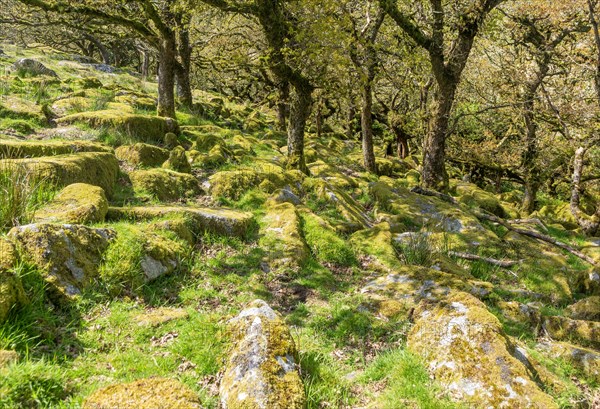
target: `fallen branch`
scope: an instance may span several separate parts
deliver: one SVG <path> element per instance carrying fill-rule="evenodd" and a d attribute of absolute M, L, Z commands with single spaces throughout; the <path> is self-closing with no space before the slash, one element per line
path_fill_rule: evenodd
<path fill-rule="evenodd" d="M 540 219 L 536 218 L 530 218 L 528 219 L 514 219 L 508 220 L 508 223 L 515 224 L 535 224 L 542 228 L 544 231 L 548 231 L 547 227 L 545 225 Z"/>
<path fill-rule="evenodd" d="M 519 263 L 521 261 L 505 260 L 499 260 L 468 253 L 451 251 L 448 254 L 452 256 L 468 260 L 477 261 L 483 261 L 488 263 L 494 265 L 504 268 L 508 268 L 513 266 Z"/>
<path fill-rule="evenodd" d="M 452 196 L 432 190 L 429 190 L 418 186 L 416 187 L 415 187 L 410 190 L 412 193 L 416 193 L 421 195 L 428 196 L 436 197 L 442 200 L 453 204 L 457 204 L 457 202 Z"/>
<path fill-rule="evenodd" d="M 476 212 L 474 213 L 477 218 L 497 223 L 514 232 L 546 242 L 565 250 L 594 266 L 597 265 L 596 261 L 592 258 L 584 254 L 580 251 L 547 235 L 537 232 L 514 227 L 507 222 L 498 217 L 482 213 Z"/>

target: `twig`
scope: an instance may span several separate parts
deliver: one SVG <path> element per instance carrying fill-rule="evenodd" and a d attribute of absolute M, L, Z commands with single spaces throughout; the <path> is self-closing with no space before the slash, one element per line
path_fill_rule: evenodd
<path fill-rule="evenodd" d="M 543 230 L 547 232 L 548 230 L 544 223 L 539 219 L 537 218 L 529 218 L 527 219 L 514 219 L 508 220 L 508 223 L 515 224 L 535 224 L 542 228 Z"/>
<path fill-rule="evenodd" d="M 491 258 L 481 256 L 469 253 L 451 251 L 447 253 L 450 254 L 448 255 L 468 260 L 479 261 L 483 261 L 488 263 L 494 265 L 505 268 L 511 267 L 519 263 L 521 261 L 505 260 L 499 260 Z"/>

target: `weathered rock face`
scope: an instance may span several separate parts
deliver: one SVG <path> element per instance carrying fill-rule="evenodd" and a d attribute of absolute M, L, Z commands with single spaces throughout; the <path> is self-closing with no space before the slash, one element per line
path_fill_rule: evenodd
<path fill-rule="evenodd" d="M 221 197 L 226 197 L 236 200 L 240 198 L 244 192 L 263 183 L 268 182 L 271 191 L 287 186 L 296 186 L 301 180 L 301 176 L 292 171 L 283 172 L 280 167 L 272 166 L 270 170 L 264 171 L 259 171 L 251 169 L 243 169 L 232 171 L 224 171 L 216 173 L 209 178 L 211 195 L 216 198 Z"/>
<path fill-rule="evenodd" d="M 31 59 L 27 58 L 23 58 L 14 63 L 12 67 L 13 70 L 26 75 L 36 76 L 43 75 L 58 78 L 56 72 L 48 68 L 38 61 Z"/>
<path fill-rule="evenodd" d="M 579 369 L 592 378 L 600 382 L 600 352 L 593 350 L 561 342 L 545 342 L 538 345 L 537 348 L 554 358 L 561 358 L 569 362 L 575 367 Z"/>
<path fill-rule="evenodd" d="M 125 145 L 116 149 L 115 153 L 117 158 L 137 167 L 159 167 L 169 158 L 169 152 L 165 149 L 160 148 L 152 145 L 141 143 L 137 143 L 133 145 Z"/>
<path fill-rule="evenodd" d="M 573 319 L 580 320 L 585 320 L 600 321 L 600 296 L 591 296 L 583 299 L 571 305 L 566 308 L 566 312 L 569 317 Z"/>
<path fill-rule="evenodd" d="M 163 408 L 180 409 L 199 409 L 202 407 L 198 396 L 189 388 L 177 380 L 161 378 L 151 378 L 134 381 L 130 383 L 119 384 L 106 387 L 99 390 L 90 395 L 84 402 L 83 409 L 152 409 Z"/>
<path fill-rule="evenodd" d="M 66 224 L 62 225 L 42 223 L 16 227 L 9 232 L 9 237 L 20 245 L 27 257 L 43 273 L 46 280 L 49 284 L 49 295 L 60 302 L 80 294 L 82 290 L 91 284 L 97 276 L 101 255 L 107 248 L 110 242 L 114 237 L 114 232 L 109 229 L 98 229 L 77 225 Z"/>
<path fill-rule="evenodd" d="M 161 201 L 173 201 L 187 197 L 192 197 L 200 193 L 201 189 L 197 179 L 193 176 L 189 174 L 176 172 L 166 169 L 152 169 L 148 170 L 140 170 L 134 171 L 129 174 L 134 190 L 139 193 L 146 193 Z"/>
<path fill-rule="evenodd" d="M 304 408 L 305 402 L 304 389 L 296 365 L 296 349 L 288 328 L 280 316 L 263 301 L 257 299 L 229 323 L 234 345 L 220 387 L 221 403 L 224 409 L 297 409 Z"/>
<path fill-rule="evenodd" d="M 289 203 L 282 203 L 269 206 L 266 216 L 263 219 L 264 226 L 263 230 L 264 234 L 261 240 L 261 245 L 268 250 L 265 259 L 271 269 L 288 268 L 294 270 L 299 269 L 305 262 L 309 254 L 309 250 L 303 239 L 300 224 L 300 218 L 296 210 L 295 206 Z"/>
<path fill-rule="evenodd" d="M 103 188 L 82 183 L 76 183 L 66 187 L 46 206 L 35 213 L 35 221 L 39 223 L 66 223 L 79 224 L 96 223 L 104 221 L 108 208 L 108 203 Z"/>
<path fill-rule="evenodd" d="M 12 309 L 20 306 L 26 303 L 25 294 L 21 282 L 17 276 L 13 273 L 12 269 L 15 265 L 17 261 L 17 253 L 12 243 L 5 239 L 0 237 L 0 323 L 4 322 Z"/>
<path fill-rule="evenodd" d="M 162 166 L 163 168 L 172 170 L 177 172 L 186 173 L 191 173 L 191 166 L 188 160 L 183 147 L 179 146 L 170 151 L 169 157 Z"/>
<path fill-rule="evenodd" d="M 425 358 L 431 373 L 443 386 L 452 397 L 473 407 L 516 408 L 554 408 L 558 407 L 549 396 L 545 394 L 531 378 L 525 366 L 510 354 L 514 349 L 502 332 L 500 323 L 487 309 L 483 303 L 471 295 L 460 292 L 453 292 L 442 302 L 434 304 L 423 302 L 415 311 L 415 325 L 408 336 L 408 348 Z"/>

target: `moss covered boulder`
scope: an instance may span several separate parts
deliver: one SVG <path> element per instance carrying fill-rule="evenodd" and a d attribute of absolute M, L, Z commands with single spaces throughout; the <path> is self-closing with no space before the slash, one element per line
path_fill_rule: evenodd
<path fill-rule="evenodd" d="M 165 149 L 153 145 L 142 143 L 137 143 L 133 145 L 125 145 L 116 149 L 115 154 L 118 159 L 124 161 L 133 166 L 138 167 L 160 167 L 169 157 L 169 152 Z"/>
<path fill-rule="evenodd" d="M 132 171 L 129 174 L 134 190 L 137 194 L 147 194 L 160 201 L 174 201 L 199 195 L 202 191 L 198 181 L 194 176 L 186 173 L 181 173 L 166 169 L 156 169 L 140 170 Z"/>
<path fill-rule="evenodd" d="M 34 158 L 0 160 L 0 166 L 18 166 L 26 169 L 34 180 L 61 187 L 76 183 L 85 183 L 101 187 L 108 197 L 112 196 L 119 172 L 119 166 L 117 158 L 112 153 L 96 152 L 89 152 L 76 154 Z"/>
<path fill-rule="evenodd" d="M 186 155 L 184 148 L 179 146 L 171 150 L 168 158 L 162 165 L 163 168 L 172 170 L 177 172 L 186 173 L 191 173 L 191 166 Z"/>
<path fill-rule="evenodd" d="M 133 114 L 116 110 L 105 110 L 101 111 L 91 111 L 72 114 L 61 118 L 57 120 L 57 124 L 65 124 L 84 123 L 94 127 L 103 127 L 113 129 L 141 142 L 154 142 L 158 143 L 162 142 L 165 134 L 169 132 L 178 133 L 178 127 L 177 122 L 172 119 L 162 117 Z"/>
<path fill-rule="evenodd" d="M 115 235 L 114 231 L 109 229 L 99 229 L 78 225 L 44 224 L 42 223 L 16 227 L 9 232 L 9 238 L 17 242 L 22 252 L 22 256 L 35 265 L 42 274 L 49 285 L 50 295 L 54 300 L 61 302 L 81 294 L 82 290 L 94 283 L 98 275 L 98 268 L 102 254 L 108 247 Z"/>
<path fill-rule="evenodd" d="M 585 346 L 592 346 L 596 348 L 600 348 L 600 322 L 581 320 L 577 320 L 559 316 L 550 316 L 544 318 L 542 324 L 543 328 L 552 338 L 557 340 L 572 341 Z"/>
<path fill-rule="evenodd" d="M 108 218 L 112 220 L 121 220 L 150 221 L 154 219 L 163 219 L 167 221 L 175 220 L 181 217 L 189 221 L 188 225 L 193 235 L 199 235 L 208 232 L 220 235 L 243 237 L 247 236 L 250 232 L 254 224 L 254 219 L 251 213 L 244 212 L 223 208 L 215 208 L 164 206 L 149 206 L 147 207 L 122 207 L 124 208 L 112 207 L 109 209 Z"/>
<path fill-rule="evenodd" d="M 83 404 L 83 409 L 156 409 L 160 408 L 179 409 L 201 409 L 202 405 L 196 393 L 180 382 L 174 379 L 158 378 L 149 378 L 127 383 L 112 385 L 98 390 L 86 398 Z"/>
<path fill-rule="evenodd" d="M 171 274 L 181 267 L 181 261 L 189 256 L 190 247 L 184 242 L 169 232 L 153 230 L 143 224 L 124 224 L 113 225 L 118 234 L 104 253 L 99 270 L 100 278 L 110 293 L 117 295 L 124 292 L 136 292 L 142 285 L 165 275 Z"/>
<path fill-rule="evenodd" d="M 501 324 L 487 309 L 483 303 L 474 297 L 463 292 L 453 292 L 441 302 L 437 303 L 422 302 L 415 311 L 415 324 L 408 336 L 408 346 L 410 350 L 424 358 L 432 375 L 454 399 L 473 407 L 536 408 L 542 409 L 559 408 L 550 396 L 544 393 L 532 378 L 524 364 L 510 354 L 515 349 L 503 333 Z"/>
<path fill-rule="evenodd" d="M 252 303 L 235 318 L 228 322 L 233 345 L 220 386 L 220 398 L 223 409 L 300 409 L 305 407 L 304 387 L 298 373 L 296 348 L 289 330 L 280 315 L 273 311 L 264 301 L 257 300 Z"/>
<path fill-rule="evenodd" d="M 566 308 L 566 312 L 569 317 L 573 319 L 580 320 L 585 320 L 600 321 L 600 296 L 591 296 L 583 299 L 571 305 Z"/>
<path fill-rule="evenodd" d="M 47 205 L 35 213 L 35 222 L 40 223 L 64 223 L 81 224 L 98 223 L 103 222 L 108 210 L 108 203 L 103 188 L 82 183 L 76 183 L 66 187 Z"/>
<path fill-rule="evenodd" d="M 13 269 L 17 262 L 17 252 L 13 244 L 5 238 L 0 237 L 0 323 L 4 322 L 12 309 L 20 307 L 26 303 L 25 293 L 19 277 L 14 274 Z"/>
<path fill-rule="evenodd" d="M 0 159 L 36 158 L 37 157 L 61 155 L 78 153 L 83 152 L 104 152 L 108 153 L 113 152 L 111 148 L 100 144 L 86 141 L 62 141 L 58 140 L 40 141 L 0 140 Z"/>
<path fill-rule="evenodd" d="M 501 204 L 498 198 L 491 193 L 484 191 L 474 184 L 463 182 L 459 182 L 455 187 L 456 192 L 459 197 L 459 202 L 463 203 L 469 206 L 478 207 L 495 215 L 503 218 L 507 217 L 507 213 Z"/>
<path fill-rule="evenodd" d="M 227 171 L 217 172 L 209 178 L 210 190 L 211 195 L 216 198 L 220 197 L 224 197 L 237 200 L 248 190 L 258 186 L 264 181 L 268 181 L 272 191 L 266 193 L 273 193 L 276 189 L 290 186 L 293 190 L 297 188 L 302 180 L 302 175 L 294 171 L 283 171 L 279 166 L 270 166 L 263 169 L 241 169 L 233 171 Z"/>
<path fill-rule="evenodd" d="M 260 240 L 261 247 L 266 250 L 265 262 L 269 265 L 270 269 L 288 268 L 294 270 L 298 270 L 306 262 L 310 252 L 302 236 L 302 231 L 300 226 L 301 220 L 295 206 L 289 203 L 283 203 L 279 204 L 272 204 L 268 207 L 267 212 L 261 223 L 261 230 L 262 236 Z"/>

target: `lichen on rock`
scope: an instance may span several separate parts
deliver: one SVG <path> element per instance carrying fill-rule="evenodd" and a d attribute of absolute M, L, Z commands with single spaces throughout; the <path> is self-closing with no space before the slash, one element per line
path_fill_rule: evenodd
<path fill-rule="evenodd" d="M 101 187 L 80 183 L 76 183 L 66 187 L 49 203 L 35 213 L 35 222 L 40 223 L 64 223 L 79 224 L 98 223 L 104 221 L 108 208 L 108 203 L 104 191 Z"/>
<path fill-rule="evenodd" d="M 63 302 L 81 294 L 82 290 L 93 284 L 98 276 L 98 266 L 100 262 L 102 253 L 108 248 L 109 244 L 115 237 L 114 231 L 110 229 L 93 228 L 79 225 L 63 224 L 51 224 L 42 223 L 16 227 L 10 231 L 8 236 L 19 245 L 25 258 L 37 267 L 49 285 L 49 296 L 58 302 Z"/>
<path fill-rule="evenodd" d="M 279 314 L 274 311 L 263 300 L 257 300 L 252 303 L 236 317 L 228 323 L 233 345 L 220 386 L 220 400 L 224 409 L 303 409 L 306 401 L 304 388 L 297 369 L 297 354 L 295 345 L 288 328 Z"/>
<path fill-rule="evenodd" d="M 509 353 L 514 349 L 502 331 L 501 323 L 487 310 L 485 304 L 465 292 L 452 292 L 443 301 L 436 303 L 424 301 L 415 310 L 415 325 L 409 333 L 407 342 L 410 350 L 424 358 L 432 375 L 450 396 L 459 401 L 475 407 L 537 408 L 541 409 L 558 408 L 550 396 L 544 393 L 530 376 L 525 366 Z"/>
<path fill-rule="evenodd" d="M 83 404 L 83 409 L 156 409 L 160 408 L 179 409 L 201 409 L 202 405 L 197 394 L 179 381 L 173 379 L 159 378 L 150 378 L 138 380 L 133 382 L 113 385 L 99 389 L 86 398 Z"/>

